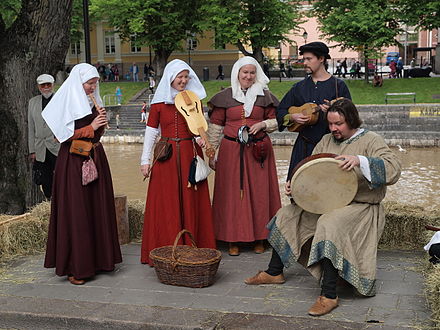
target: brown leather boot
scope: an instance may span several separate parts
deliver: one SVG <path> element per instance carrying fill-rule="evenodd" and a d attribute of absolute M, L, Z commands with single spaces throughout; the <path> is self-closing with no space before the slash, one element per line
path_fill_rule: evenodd
<path fill-rule="evenodd" d="M 321 316 L 326 314 L 330 312 L 338 306 L 338 298 L 332 299 L 328 298 L 324 296 L 319 296 L 316 301 L 309 310 L 308 314 L 312 316 Z"/>
<path fill-rule="evenodd" d="M 229 243 L 229 251 L 228 251 L 230 256 L 236 256 L 240 255 L 239 246 L 234 243 Z"/>
<path fill-rule="evenodd" d="M 264 253 L 265 249 L 264 244 L 262 240 L 257 240 L 259 241 L 255 241 L 254 250 L 254 251 L 256 254 L 260 254 Z"/>
<path fill-rule="evenodd" d="M 73 276 L 68 276 L 68 280 L 69 280 L 71 284 L 78 285 L 83 285 L 85 282 L 85 280 L 79 279 L 77 279 Z"/>
<path fill-rule="evenodd" d="M 245 280 L 245 284 L 251 285 L 268 284 L 281 284 L 285 283 L 285 280 L 283 274 L 278 275 L 274 276 L 270 275 L 267 273 L 263 271 L 259 271 L 256 275 Z"/>

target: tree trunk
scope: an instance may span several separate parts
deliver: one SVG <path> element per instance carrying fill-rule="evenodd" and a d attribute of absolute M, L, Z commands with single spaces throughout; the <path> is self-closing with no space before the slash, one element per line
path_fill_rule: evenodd
<path fill-rule="evenodd" d="M 253 56 L 258 62 L 261 66 L 263 66 L 264 56 L 262 49 L 263 48 L 253 48 Z"/>
<path fill-rule="evenodd" d="M 0 143 L 3 152 L 0 158 L 0 213 L 15 214 L 20 214 L 41 199 L 41 193 L 37 192 L 31 178 L 31 168 L 28 158 L 27 107 L 29 99 L 38 93 L 36 82 L 36 77 L 43 73 L 48 73 L 54 76 L 64 65 L 64 61 L 69 45 L 69 35 L 72 4 L 72 0 L 22 0 L 22 7 L 16 21 L 7 29 L 0 17 L 0 88 L 3 96 L 0 105 Z"/>
<path fill-rule="evenodd" d="M 155 49 L 154 52 L 155 55 L 153 59 L 153 65 L 155 69 L 156 75 L 158 77 L 162 77 L 164 69 L 168 61 L 169 56 L 171 55 L 172 51 L 165 49 Z"/>

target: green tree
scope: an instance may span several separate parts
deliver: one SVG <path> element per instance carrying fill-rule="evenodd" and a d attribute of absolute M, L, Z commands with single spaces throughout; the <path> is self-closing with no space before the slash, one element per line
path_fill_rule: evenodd
<path fill-rule="evenodd" d="M 342 49 L 349 49 L 357 51 L 363 55 L 365 68 L 367 73 L 367 62 L 369 58 L 374 58 L 378 57 L 382 48 L 397 43 L 395 38 L 401 31 L 398 21 L 400 16 L 394 2 L 387 0 L 319 0 L 313 3 L 313 8 L 312 15 L 316 16 L 320 25 L 319 28 L 327 39 L 333 41 L 337 42 Z M 368 82 L 368 73 L 364 77 Z"/>
<path fill-rule="evenodd" d="M 27 132 L 27 103 L 32 96 L 37 95 L 36 77 L 42 73 L 48 73 L 55 75 L 57 71 L 64 68 L 64 61 L 69 45 L 69 34 L 72 5 L 72 0 L 23 0 L 19 1 L 2 0 L 0 4 L 0 87 L 2 94 L 2 101 L 0 105 L 0 144 L 2 148 L 2 157 L 0 157 L 0 213 L 20 214 L 29 206 L 33 205 L 41 196 L 31 183 L 31 171 L 28 159 Z"/>
<path fill-rule="evenodd" d="M 205 9 L 208 14 L 207 16 L 212 18 L 208 27 L 215 31 L 215 44 L 217 45 L 229 43 L 235 45 L 245 55 L 252 56 L 262 64 L 263 58 L 263 48 L 273 46 L 277 46 L 282 42 L 289 43 L 288 34 L 297 29 L 298 25 L 302 23 L 299 8 L 298 1 L 274 0 L 245 0 L 241 1 L 233 0 L 209 0 L 207 7 Z M 252 51 L 247 51 L 245 47 L 250 47 Z"/>
<path fill-rule="evenodd" d="M 137 46 L 149 46 L 154 52 L 153 64 L 156 68 L 156 72 L 161 75 L 169 57 L 173 51 L 182 49 L 182 41 L 186 40 L 191 35 L 201 32 L 201 26 L 200 22 L 207 18 L 202 13 L 202 6 L 206 0 L 94 0 L 91 6 L 91 11 L 96 18 L 106 20 L 110 26 L 113 26 L 122 39 L 129 40 L 135 34 Z"/>
<path fill-rule="evenodd" d="M 404 22 L 427 30 L 440 28 L 440 0 L 399 0 L 399 6 L 402 13 L 401 17 Z"/>

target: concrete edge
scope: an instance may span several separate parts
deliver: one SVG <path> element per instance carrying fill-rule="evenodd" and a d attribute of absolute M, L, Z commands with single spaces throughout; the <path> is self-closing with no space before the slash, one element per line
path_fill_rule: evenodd
<path fill-rule="evenodd" d="M 93 302 L 75 301 L 56 299 L 0 295 L 0 327 L 5 327 L 17 329 L 91 329 L 95 330 L 100 328 L 111 329 L 158 329 L 162 330 L 187 329 L 290 329 L 294 328 L 309 329 L 339 329 L 343 328 L 356 329 L 378 328 L 383 329 L 397 329 L 383 324 L 359 323 L 308 317 L 292 317 L 268 314 L 232 313 L 191 309 L 184 309 L 153 306 L 147 306 Z"/>

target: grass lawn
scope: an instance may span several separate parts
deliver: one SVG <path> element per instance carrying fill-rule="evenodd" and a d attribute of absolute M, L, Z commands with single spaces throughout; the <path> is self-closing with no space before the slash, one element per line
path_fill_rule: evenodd
<path fill-rule="evenodd" d="M 144 88 L 148 88 L 148 82 L 122 82 L 100 82 L 99 86 L 100 88 L 100 94 L 103 99 L 105 95 L 115 95 L 116 89 L 118 85 L 121 88 L 122 94 L 122 103 L 125 104 L 139 91 Z M 111 98 L 112 102 L 115 98 Z"/>
<path fill-rule="evenodd" d="M 440 99 L 434 99 L 433 95 L 440 95 L 440 77 L 432 77 L 430 78 L 390 79 L 384 79 L 383 87 L 372 87 L 371 82 L 367 85 L 363 80 L 345 80 L 350 90 L 353 100 L 357 104 L 385 104 L 385 94 L 388 92 L 416 92 L 416 103 L 440 103 Z M 123 103 L 127 103 L 131 97 L 143 88 L 148 87 L 146 82 L 105 82 L 100 84 L 100 91 L 102 97 L 107 94 L 115 94 L 115 88 L 119 85 L 122 90 L 123 96 Z M 300 80 L 290 81 L 284 81 L 280 82 L 276 79 L 272 79 L 269 85 L 270 90 L 280 99 L 284 96 L 293 85 Z M 230 87 L 230 81 L 226 80 L 222 81 L 214 80 L 203 82 L 208 95 L 204 102 L 205 103 L 223 87 Z M 394 103 L 405 102 L 411 102 L 411 100 L 407 100 L 399 101 L 390 101 Z"/>

